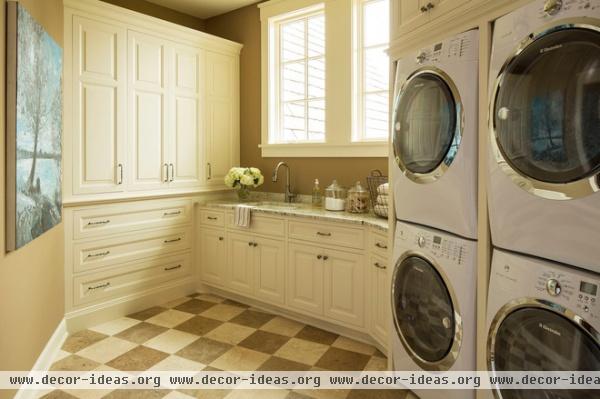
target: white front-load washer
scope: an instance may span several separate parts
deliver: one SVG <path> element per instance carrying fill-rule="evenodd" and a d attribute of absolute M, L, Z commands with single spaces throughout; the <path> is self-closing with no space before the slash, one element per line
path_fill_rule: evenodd
<path fill-rule="evenodd" d="M 494 25 L 490 78 L 490 132 L 489 205 L 492 239 L 494 246 L 600 272 L 598 245 L 600 241 L 600 181 L 600 0 L 537 0 L 497 20 Z"/>
<path fill-rule="evenodd" d="M 495 249 L 493 256 L 488 297 L 487 320 L 488 329 L 487 350 L 488 369 L 492 372 L 519 371 L 600 371 L 600 298 L 599 294 L 600 276 L 591 272 L 540 259 Z M 558 390 L 554 391 L 530 390 L 496 390 L 492 391 L 496 399 L 588 399 L 600 397 L 599 391 L 587 390 Z"/>
<path fill-rule="evenodd" d="M 471 30 L 426 47 L 398 61 L 396 71 L 392 140 L 395 167 L 391 172 L 393 181 L 396 216 L 400 220 L 432 227 L 468 238 L 477 238 L 478 92 L 478 30 Z"/>
<path fill-rule="evenodd" d="M 461 371 L 476 370 L 476 242 L 436 230 L 397 221 L 394 242 L 394 265 L 390 283 L 392 307 L 392 363 L 395 371 Z M 422 399 L 467 399 L 476 397 L 474 391 L 456 390 L 420 390 L 415 393 Z"/>

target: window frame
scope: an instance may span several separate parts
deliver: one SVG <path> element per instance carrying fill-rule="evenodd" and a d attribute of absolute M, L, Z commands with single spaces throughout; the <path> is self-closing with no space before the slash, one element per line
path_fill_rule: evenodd
<path fill-rule="evenodd" d="M 389 93 L 393 84 L 389 75 L 391 67 L 390 61 L 388 56 L 388 90 L 383 90 L 365 91 L 365 78 L 366 74 L 365 61 L 365 55 L 366 51 L 380 48 L 384 50 L 389 47 L 389 42 L 367 46 L 364 45 L 364 8 L 366 4 L 378 2 L 383 0 L 353 0 L 353 63 L 354 67 L 353 72 L 353 94 L 352 92 L 353 103 L 352 136 L 352 143 L 369 143 L 388 142 L 389 130 L 388 136 L 381 138 L 369 138 L 366 136 L 365 113 L 366 96 L 370 94 L 388 94 L 388 110 L 391 102 Z M 391 13 L 391 1 L 387 0 L 389 8 Z M 388 128 L 390 124 L 390 116 L 388 113 Z"/>
<path fill-rule="evenodd" d="M 308 48 L 305 49 L 304 58 L 285 62 L 281 60 L 282 48 L 281 31 L 282 25 L 296 21 L 303 20 L 305 25 L 304 43 L 307 48 L 308 34 L 307 27 L 309 18 L 320 15 L 325 19 L 325 11 L 324 2 L 316 5 L 307 7 L 272 18 L 269 22 L 269 37 L 270 57 L 269 79 L 274 82 L 268 101 L 269 122 L 268 145 L 285 145 L 326 143 L 327 139 L 327 128 L 324 129 L 324 137 L 323 141 L 308 140 L 308 102 L 313 101 L 323 101 L 325 105 L 325 116 L 327 99 L 326 86 L 324 90 L 324 96 L 311 98 L 308 94 L 308 61 L 316 59 L 323 59 L 325 66 L 327 57 L 327 44 L 324 37 L 324 51 L 322 55 L 312 57 L 308 55 Z M 283 65 L 302 62 L 306 63 L 304 72 L 305 84 L 305 94 L 303 99 L 285 101 L 280 97 L 283 84 Z M 307 140 L 287 141 L 283 140 L 283 115 L 285 103 L 297 103 L 304 102 L 304 130 L 307 136 Z M 326 72 L 324 81 L 327 82 Z M 325 22 L 325 33 L 327 28 Z"/>

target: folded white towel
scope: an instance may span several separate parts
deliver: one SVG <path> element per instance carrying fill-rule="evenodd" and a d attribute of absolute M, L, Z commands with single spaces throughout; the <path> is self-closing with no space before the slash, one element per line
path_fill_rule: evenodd
<path fill-rule="evenodd" d="M 384 217 L 388 217 L 388 207 L 386 206 L 380 205 L 378 204 L 374 206 L 374 212 L 376 215 Z"/>
<path fill-rule="evenodd" d="M 234 225 L 240 227 L 244 227 L 248 228 L 250 226 L 251 212 L 251 208 L 245 205 L 239 205 L 235 207 L 234 216 Z"/>
<path fill-rule="evenodd" d="M 381 195 L 388 195 L 389 189 L 389 183 L 385 183 L 377 187 L 377 193 Z"/>
<path fill-rule="evenodd" d="M 377 196 L 376 201 L 378 205 L 382 205 L 387 206 L 388 204 L 388 195 L 383 195 L 383 194 Z"/>

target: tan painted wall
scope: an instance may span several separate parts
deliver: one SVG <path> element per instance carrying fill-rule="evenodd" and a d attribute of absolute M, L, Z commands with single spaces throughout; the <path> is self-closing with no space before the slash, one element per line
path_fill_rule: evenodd
<path fill-rule="evenodd" d="M 152 3 L 142 0 L 102 0 L 102 1 L 129 9 L 138 12 L 191 28 L 202 31 L 204 30 L 204 20 L 195 17 L 187 14 L 182 13 L 172 9 Z"/>
<path fill-rule="evenodd" d="M 4 179 L 5 157 L 4 140 L 0 140 L 2 147 L 0 151 L 0 174 L 2 181 L 0 192 L 0 370 L 27 370 L 31 368 L 53 332 L 63 317 L 64 311 L 63 254 L 63 224 L 59 225 L 21 249 L 6 255 L 4 246 L 5 240 L 5 184 Z M 63 42 L 63 13 L 61 0 L 20 0 L 30 12 L 47 30 L 59 44 Z M 0 45 L 1 68 L 0 79 L 0 128 L 5 137 L 5 37 L 5 7 L 2 3 L 0 19 L 3 35 Z M 13 393 L 0 390 L 0 398 L 12 397 Z"/>
<path fill-rule="evenodd" d="M 336 178 L 340 183 L 348 186 L 360 179 L 364 182 L 370 170 L 379 169 L 387 174 L 387 158 L 292 158 L 286 159 L 262 158 L 258 146 L 261 139 L 261 111 L 260 90 L 261 86 L 260 33 L 260 14 L 256 5 L 251 5 L 222 15 L 205 20 L 205 31 L 244 44 L 241 56 L 241 74 L 240 78 L 241 102 L 240 106 L 241 138 L 241 165 L 258 167 L 266 175 L 265 183 L 261 188 L 265 191 L 283 191 L 285 178 L 276 183 L 271 183 L 271 176 L 274 166 L 281 160 L 286 160 L 291 167 L 293 190 L 303 194 L 310 194 L 315 177 L 319 179 L 322 187 L 329 185 L 332 179 Z"/>

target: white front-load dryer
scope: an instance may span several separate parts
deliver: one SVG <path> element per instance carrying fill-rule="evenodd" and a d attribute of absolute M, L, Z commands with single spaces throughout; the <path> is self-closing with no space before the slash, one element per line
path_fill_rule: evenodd
<path fill-rule="evenodd" d="M 392 363 L 395 371 L 443 371 L 476 370 L 476 241 L 468 240 L 440 231 L 397 221 L 394 242 L 394 267 L 390 277 L 392 309 Z M 476 397 L 474 391 L 456 390 L 421 390 L 415 392 L 421 399 L 467 399 Z"/>
<path fill-rule="evenodd" d="M 488 298 L 487 321 L 488 330 L 487 349 L 488 369 L 492 372 L 519 371 L 600 371 L 600 298 L 599 294 L 600 278 L 597 274 L 552 262 L 499 250 L 495 250 L 493 254 Z M 498 399 L 588 399 L 600 397 L 597 390 L 558 390 L 554 391 L 530 390 L 503 390 L 495 389 L 492 396 Z"/>
<path fill-rule="evenodd" d="M 397 61 L 393 121 L 393 166 L 392 174 L 396 214 L 399 220 L 429 226 L 468 238 L 477 238 L 478 92 L 478 30 L 471 30 L 431 45 Z"/>
<path fill-rule="evenodd" d="M 497 20 L 494 25 L 490 78 L 490 132 L 489 205 L 492 239 L 494 246 L 544 258 L 600 272 L 600 258 L 598 250 L 600 239 L 600 102 L 600 0 L 548 1 L 537 0 Z"/>

